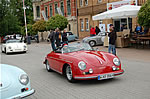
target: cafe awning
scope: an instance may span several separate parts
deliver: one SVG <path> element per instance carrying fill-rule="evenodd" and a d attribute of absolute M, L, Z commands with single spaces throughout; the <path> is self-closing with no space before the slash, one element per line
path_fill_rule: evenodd
<path fill-rule="evenodd" d="M 98 20 L 109 19 L 124 18 L 132 17 L 136 17 L 138 12 L 139 11 L 141 6 L 128 5 L 124 5 L 124 6 L 119 7 L 105 12 L 98 14 L 92 17 L 93 20 Z"/>

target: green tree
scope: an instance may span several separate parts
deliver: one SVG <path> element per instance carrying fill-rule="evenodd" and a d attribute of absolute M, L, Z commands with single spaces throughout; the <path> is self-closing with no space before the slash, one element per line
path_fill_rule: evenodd
<path fill-rule="evenodd" d="M 13 2 L 15 0 L 11 0 L 12 2 L 5 0 L 1 0 L 0 3 L 0 14 L 1 12 L 0 17 L 0 21 L 1 19 L 0 24 L 0 33 L 4 35 L 3 36 L 8 34 L 19 33 L 21 29 L 20 30 L 21 26 L 20 28 L 20 22 L 19 22 L 17 17 L 14 13 L 15 8 Z"/>
<path fill-rule="evenodd" d="M 138 13 L 138 23 L 142 26 L 146 27 L 150 27 L 150 0 L 147 0 L 147 1 L 140 9 Z"/>
<path fill-rule="evenodd" d="M 63 30 L 67 27 L 68 21 L 65 17 L 60 15 L 56 15 L 56 16 L 51 17 L 48 21 L 46 25 L 47 30 L 59 28 L 61 30 Z"/>
<path fill-rule="evenodd" d="M 24 22 L 24 17 L 23 4 L 22 0 L 0 0 L 0 34 L 5 35 L 15 33 L 21 33 L 21 27 L 23 27 L 25 23 Z M 33 15 L 32 0 L 23 0 L 25 1 L 26 13 L 27 20 L 27 24 L 32 24 L 34 23 L 33 19 Z"/>
<path fill-rule="evenodd" d="M 42 20 L 40 20 L 38 21 L 32 25 L 32 29 L 36 32 L 40 31 L 38 32 L 44 32 L 46 29 L 46 21 Z"/>
<path fill-rule="evenodd" d="M 32 28 L 32 24 L 27 24 L 27 33 L 31 35 L 35 35 L 36 33 Z M 21 34 L 25 36 L 26 34 L 25 27 L 24 25 L 21 29 Z"/>

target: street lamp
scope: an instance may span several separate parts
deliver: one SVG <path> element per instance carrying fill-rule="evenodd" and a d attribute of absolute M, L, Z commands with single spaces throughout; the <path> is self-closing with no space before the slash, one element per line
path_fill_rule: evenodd
<path fill-rule="evenodd" d="M 24 14 L 25 25 L 26 35 L 26 40 L 29 45 L 30 43 L 28 37 L 27 29 L 26 18 L 26 14 L 25 10 L 26 8 L 24 4 L 24 0 L 23 0 L 23 4 Z"/>

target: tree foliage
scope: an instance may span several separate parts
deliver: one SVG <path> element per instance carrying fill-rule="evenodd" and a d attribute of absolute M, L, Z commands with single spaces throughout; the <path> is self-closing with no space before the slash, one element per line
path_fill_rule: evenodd
<path fill-rule="evenodd" d="M 150 27 L 150 1 L 148 0 L 147 1 L 140 9 L 138 13 L 138 23 L 142 26 L 146 27 Z"/>
<path fill-rule="evenodd" d="M 46 29 L 46 21 L 42 20 L 41 20 L 37 21 L 37 22 L 33 24 L 32 29 L 36 32 L 40 31 L 41 32 L 45 31 Z"/>
<path fill-rule="evenodd" d="M 32 28 L 32 24 L 27 24 L 27 33 L 30 35 L 36 35 L 36 33 Z M 25 27 L 24 25 L 21 29 L 21 33 L 22 35 L 26 35 Z"/>
<path fill-rule="evenodd" d="M 0 0 L 0 34 L 4 35 L 2 36 L 9 34 L 17 33 L 21 33 L 21 27 L 23 27 L 25 23 L 24 24 L 24 19 L 23 4 L 22 0 Z M 31 24 L 35 23 L 33 21 L 33 15 L 32 0 L 23 0 L 25 1 L 26 11 L 27 21 L 28 25 L 29 23 Z"/>
<path fill-rule="evenodd" d="M 51 17 L 48 21 L 46 25 L 47 30 L 59 28 L 61 30 L 63 30 L 67 27 L 68 21 L 65 17 L 60 15 L 56 15 L 56 16 Z"/>

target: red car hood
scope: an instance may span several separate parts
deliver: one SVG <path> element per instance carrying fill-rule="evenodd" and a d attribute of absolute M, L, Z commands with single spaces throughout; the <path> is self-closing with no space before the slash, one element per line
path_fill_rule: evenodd
<path fill-rule="evenodd" d="M 106 55 L 102 53 L 104 52 L 96 51 L 79 51 L 77 52 L 69 53 L 70 55 L 79 59 L 85 62 L 87 63 L 85 64 L 88 64 L 92 66 L 106 66 L 106 65 L 108 62 L 108 60 L 106 56 L 104 56 Z"/>

